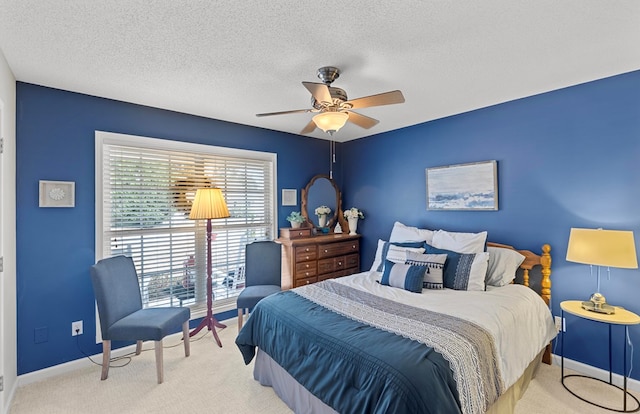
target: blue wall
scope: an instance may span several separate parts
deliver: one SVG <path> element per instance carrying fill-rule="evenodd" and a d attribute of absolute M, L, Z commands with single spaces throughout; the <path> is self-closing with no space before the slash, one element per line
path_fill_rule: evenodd
<path fill-rule="evenodd" d="M 538 252 L 543 243 L 552 245 L 552 313 L 560 315 L 560 301 L 587 298 L 597 287 L 586 266 L 564 261 L 570 227 L 597 227 L 633 230 L 640 239 L 640 184 L 640 71 L 622 75 L 479 110 L 339 145 L 337 171 L 346 209 L 353 206 L 363 209 L 366 217 L 357 227 L 363 235 L 362 269 L 368 269 L 373 258 L 377 238 L 387 239 L 395 220 L 422 227 L 464 231 L 489 230 L 489 239 Z M 302 188 L 315 173 L 327 173 L 328 142 L 25 84 L 17 83 L 18 374 L 22 374 L 82 357 L 69 333 L 71 321 L 84 319 L 86 333 L 79 338 L 81 349 L 90 354 L 102 352 L 94 343 L 94 302 L 88 269 L 94 261 L 94 130 L 100 130 L 207 144 L 274 152 L 278 153 L 278 198 L 282 188 Z M 500 210 L 496 212 L 435 212 L 426 210 L 425 168 L 486 160 L 498 160 Z M 566 357 L 606 369 L 607 327 L 567 317 Z M 613 269 L 610 281 L 603 277 L 601 291 L 610 302 L 640 313 L 640 271 Z M 38 181 L 42 179 L 76 181 L 76 207 L 72 209 L 38 209 Z M 34 344 L 34 329 L 47 328 L 48 342 Z M 279 226 L 286 226 L 285 216 L 293 209 L 279 207 Z M 640 327 L 632 327 L 630 336 L 636 347 L 640 342 Z M 614 349 L 622 349 L 622 331 L 614 330 Z M 616 357 L 613 369 L 621 374 L 623 362 Z M 640 366 L 640 355 L 636 354 L 633 365 Z M 631 376 L 640 379 L 638 369 Z"/>
<path fill-rule="evenodd" d="M 328 173 L 329 142 L 209 119 L 27 84 L 18 82 L 17 87 L 17 252 L 18 375 L 81 358 L 82 354 L 76 345 L 76 338 L 70 335 L 71 321 L 84 320 L 84 335 L 77 337 L 80 346 L 86 354 L 101 353 L 101 347 L 95 344 L 94 297 L 88 269 L 95 262 L 94 145 L 96 130 L 277 153 L 278 206 L 282 188 L 294 188 L 300 190 L 316 173 Z M 76 181 L 75 208 L 38 208 L 38 184 L 39 180 Z M 289 225 L 284 218 L 293 210 L 300 210 L 299 201 L 297 207 L 278 207 L 279 228 Z M 36 334 L 46 336 L 46 342 L 36 343 Z M 219 319 L 233 316 L 238 313 L 230 312 Z"/>
<path fill-rule="evenodd" d="M 559 302 L 566 300 L 586 300 L 596 289 L 596 277 L 589 277 L 589 266 L 566 262 L 565 257 L 570 227 L 634 230 L 639 254 L 640 221 L 640 71 L 614 77 L 503 104 L 347 143 L 342 146 L 344 208 L 355 206 L 363 209 L 366 217 L 357 227 L 363 235 L 364 252 L 361 266 L 367 269 L 372 262 L 377 238 L 388 239 L 394 220 L 425 228 L 470 231 L 488 230 L 490 240 L 538 252 L 545 242 L 552 246 L 552 312 L 560 316 Z M 426 211 L 425 168 L 479 161 L 498 160 L 499 212 L 446 212 Z M 598 323 L 581 321 L 567 315 L 567 332 L 565 336 L 566 357 L 605 369 L 608 367 L 606 326 Z M 610 280 L 603 276 L 600 290 L 610 302 L 640 314 L 640 270 L 612 269 Z M 614 329 L 615 372 L 622 373 L 622 349 L 624 329 Z M 640 347 L 640 326 L 630 328 L 633 344 Z M 636 352 L 633 365 L 640 368 L 640 353 Z M 640 379 L 640 369 L 632 372 L 632 378 Z M 559 343 L 554 352 L 560 355 Z"/>

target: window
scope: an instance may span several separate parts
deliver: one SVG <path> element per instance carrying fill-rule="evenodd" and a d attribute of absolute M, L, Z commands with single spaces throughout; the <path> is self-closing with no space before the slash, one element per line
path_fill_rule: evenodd
<path fill-rule="evenodd" d="M 188 218 L 192 199 L 197 188 L 211 186 L 221 188 L 232 217 L 212 220 L 212 270 L 214 306 L 219 311 L 235 307 L 235 298 L 244 287 L 244 250 L 246 244 L 256 240 L 272 239 L 275 231 L 275 154 L 130 136 L 96 131 L 96 251 L 97 259 L 122 253 L 133 258 L 137 268 L 144 307 L 175 305 L 190 306 L 196 311 L 206 306 L 206 220 L 192 220 Z"/>

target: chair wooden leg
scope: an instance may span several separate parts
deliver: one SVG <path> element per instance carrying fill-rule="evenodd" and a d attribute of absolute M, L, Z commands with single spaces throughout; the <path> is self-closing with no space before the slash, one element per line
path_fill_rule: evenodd
<path fill-rule="evenodd" d="M 238 331 L 240 331 L 243 325 L 243 315 L 244 309 L 242 308 L 238 308 Z"/>
<path fill-rule="evenodd" d="M 189 328 L 189 323 L 190 322 L 186 321 L 183 324 L 183 340 L 184 344 L 185 356 L 188 357 L 190 356 L 190 349 Z"/>
<path fill-rule="evenodd" d="M 108 376 L 110 360 L 111 345 L 111 341 L 109 340 L 103 340 L 103 360 L 102 365 L 101 380 L 106 380 Z"/>
<path fill-rule="evenodd" d="M 163 349 L 162 340 L 158 341 L 154 341 L 155 343 L 155 356 L 156 360 L 157 376 L 158 384 L 161 384 L 163 381 Z"/>
<path fill-rule="evenodd" d="M 140 355 L 142 350 L 143 341 L 142 340 L 138 340 L 136 344 L 136 348 L 135 355 Z"/>

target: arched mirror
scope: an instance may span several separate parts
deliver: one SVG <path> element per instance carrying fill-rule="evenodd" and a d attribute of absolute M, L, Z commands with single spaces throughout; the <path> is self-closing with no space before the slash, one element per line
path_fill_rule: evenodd
<path fill-rule="evenodd" d="M 313 227 L 325 227 L 332 229 L 339 220 L 344 227 L 341 218 L 342 211 L 341 208 L 341 193 L 335 181 L 327 175 L 321 174 L 313 177 L 307 185 L 302 191 L 301 207 L 301 213 Z M 322 206 L 328 207 L 331 211 L 327 216 L 326 223 L 322 226 L 320 221 L 320 217 L 315 214 L 316 209 Z"/>

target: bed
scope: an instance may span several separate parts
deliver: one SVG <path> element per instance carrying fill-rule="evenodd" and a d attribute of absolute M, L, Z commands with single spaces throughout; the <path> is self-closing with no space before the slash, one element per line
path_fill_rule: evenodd
<path fill-rule="evenodd" d="M 375 260 L 369 271 L 313 284 L 278 293 L 262 300 L 255 309 L 235 340 L 247 365 L 254 359 L 254 378 L 263 385 L 271 386 L 280 398 L 296 413 L 507 413 L 512 412 L 542 360 L 550 361 L 549 344 L 557 333 L 549 310 L 551 265 L 550 246 L 544 245 L 540 254 L 486 241 L 486 231 L 482 242 L 460 242 L 466 233 L 448 233 L 458 239 L 433 247 L 433 234 L 415 233 L 421 229 L 405 226 L 405 233 L 392 232 L 391 242 L 379 241 Z M 464 268 L 483 272 L 482 289 L 474 287 L 470 277 L 463 289 L 447 280 L 454 266 Z M 489 260 L 494 256 L 492 251 L 516 257 L 507 265 Z M 492 266 L 499 274 L 500 283 L 485 284 Z M 417 290 L 411 274 L 426 267 Z M 408 234 L 417 240 L 406 240 Z M 470 249 L 477 253 L 461 253 Z"/>

